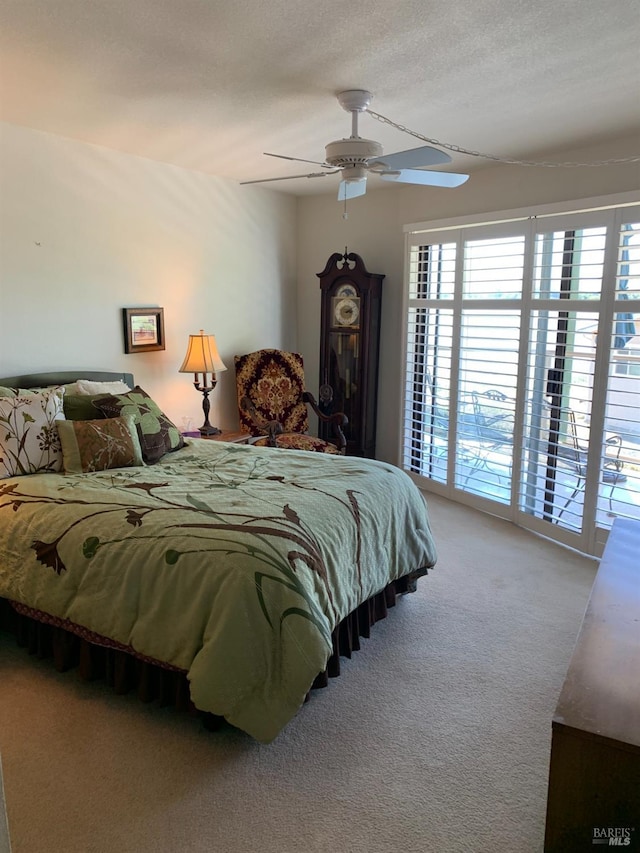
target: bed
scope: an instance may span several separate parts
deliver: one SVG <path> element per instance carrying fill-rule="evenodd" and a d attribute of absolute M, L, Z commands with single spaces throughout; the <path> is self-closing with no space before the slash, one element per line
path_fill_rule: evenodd
<path fill-rule="evenodd" d="M 378 461 L 181 437 L 173 427 L 171 447 L 150 465 L 136 456 L 133 463 L 97 470 L 79 471 L 65 443 L 63 461 L 34 472 L 0 478 L 0 596 L 5 625 L 11 623 L 25 645 L 41 654 L 53 654 L 59 669 L 79 663 L 90 675 L 106 674 L 116 682 L 135 680 L 142 699 L 165 690 L 168 676 L 185 703 L 215 719 L 223 718 L 261 742 L 271 742 L 301 708 L 311 689 L 339 672 L 339 657 L 359 647 L 359 639 L 401 594 L 415 590 L 417 579 L 436 563 L 436 553 L 425 500 L 407 475 L 394 466 Z M 48 400 L 53 389 L 76 381 L 121 382 L 138 391 L 130 374 L 78 371 L 0 378 L 4 389 L 29 389 L 35 398 Z M 106 402 L 132 399 L 132 394 L 92 395 L 104 425 L 118 422 L 142 440 L 141 419 L 110 409 Z M 74 430 L 83 434 L 101 419 L 67 419 L 63 430 L 59 411 L 55 423 L 61 438 Z M 54 392 L 71 405 L 72 393 Z"/>

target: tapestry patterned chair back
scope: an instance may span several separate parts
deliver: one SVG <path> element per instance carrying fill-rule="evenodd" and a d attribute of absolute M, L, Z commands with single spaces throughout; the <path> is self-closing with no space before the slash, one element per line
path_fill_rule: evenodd
<path fill-rule="evenodd" d="M 304 383 L 304 373 L 303 360 L 300 354 L 271 349 L 264 349 L 251 353 L 235 357 L 236 381 L 241 429 L 254 435 L 262 434 L 257 428 L 241 404 L 243 398 L 248 397 L 261 417 L 266 421 L 279 421 L 285 433 L 307 433 L 309 426 L 307 407 L 303 401 Z"/>

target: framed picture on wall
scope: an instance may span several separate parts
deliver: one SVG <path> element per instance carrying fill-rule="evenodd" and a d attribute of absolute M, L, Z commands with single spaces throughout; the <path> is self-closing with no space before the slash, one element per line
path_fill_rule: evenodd
<path fill-rule="evenodd" d="M 123 308 L 124 341 L 125 351 L 128 354 L 164 350 L 165 346 L 164 323 L 164 313 L 163 308 L 153 307 L 149 308 Z"/>

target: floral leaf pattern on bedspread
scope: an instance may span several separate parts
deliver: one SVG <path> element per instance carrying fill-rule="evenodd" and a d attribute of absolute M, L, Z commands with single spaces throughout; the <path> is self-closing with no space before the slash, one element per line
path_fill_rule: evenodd
<path fill-rule="evenodd" d="M 331 650 L 331 632 L 341 619 L 391 580 L 436 562 L 425 502 L 406 474 L 393 466 L 366 460 L 195 440 L 150 468 L 123 468 L 88 474 L 41 474 L 5 481 L 0 487 L 0 595 L 71 622 L 151 657 L 188 671 L 192 698 L 197 707 L 223 716 L 258 739 L 269 742 L 298 710 L 317 673 L 323 670 Z"/>

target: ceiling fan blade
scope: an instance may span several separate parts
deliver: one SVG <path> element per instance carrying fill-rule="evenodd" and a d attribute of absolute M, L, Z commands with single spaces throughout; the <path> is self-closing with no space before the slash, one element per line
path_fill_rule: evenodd
<path fill-rule="evenodd" d="M 391 170 L 417 168 L 448 163 L 453 159 L 446 153 L 430 146 L 423 146 L 417 148 L 403 151 L 374 158 L 368 161 L 368 166 L 379 164 Z"/>
<path fill-rule="evenodd" d="M 264 155 L 287 160 L 292 161 L 303 162 L 317 165 L 322 166 L 328 168 L 332 167 L 328 164 L 323 162 L 307 160 L 305 159 L 284 155 L 275 154 L 267 152 L 263 152 Z"/>
<path fill-rule="evenodd" d="M 338 194 L 338 201 L 344 201 L 364 195 L 366 192 L 366 179 L 355 181 L 350 181 L 342 180 L 339 187 Z"/>
<path fill-rule="evenodd" d="M 310 178 L 323 177 L 337 172 L 340 170 L 334 169 L 333 171 L 296 175 L 283 176 L 281 177 L 266 179 L 261 179 L 249 181 L 239 182 L 241 185 L 261 183 L 302 178 Z"/>
<path fill-rule="evenodd" d="M 416 169 L 403 169 L 398 171 L 379 173 L 383 180 L 420 185 L 434 186 L 450 188 L 459 186 L 468 180 L 469 176 L 464 174 Z"/>

